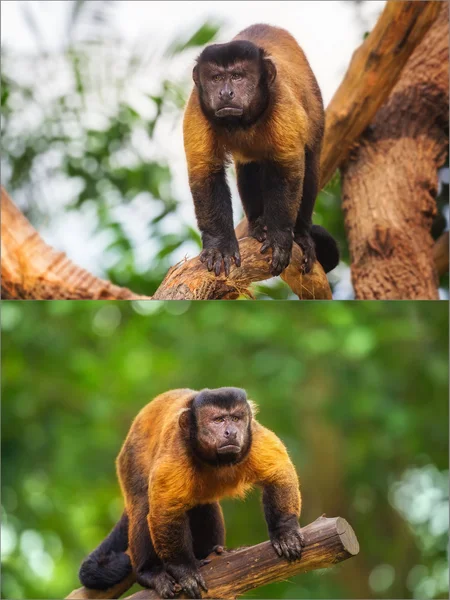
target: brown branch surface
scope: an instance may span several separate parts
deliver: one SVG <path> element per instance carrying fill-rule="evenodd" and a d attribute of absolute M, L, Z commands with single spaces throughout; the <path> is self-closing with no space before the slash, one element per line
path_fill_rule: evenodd
<path fill-rule="evenodd" d="M 239 268 L 233 267 L 229 277 L 217 277 L 208 271 L 197 257 L 180 263 L 171 268 L 153 297 L 141 296 L 104 280 L 95 277 L 71 262 L 64 253 L 58 252 L 46 244 L 2 188 L 1 193 L 1 251 L 2 299 L 119 299 L 123 300 L 142 299 L 167 300 L 174 299 L 181 300 L 235 298 L 242 294 L 251 296 L 249 289 L 250 283 L 271 278 L 270 267 L 271 250 L 263 256 L 260 252 L 260 243 L 248 237 L 239 241 L 243 265 Z M 302 250 L 294 244 L 292 260 L 282 277 L 300 299 L 331 299 L 331 290 L 326 276 L 319 262 L 315 264 L 311 273 L 307 275 L 301 274 Z"/>
<path fill-rule="evenodd" d="M 327 108 L 324 144 L 321 159 L 321 187 L 329 181 L 335 171 L 346 158 L 353 144 L 371 122 L 379 109 L 388 97 L 405 65 L 414 50 L 421 41 L 435 20 L 442 6 L 441 1 L 401 2 L 389 0 L 375 26 L 364 42 L 354 53 L 346 75 Z"/>
<path fill-rule="evenodd" d="M 210 555 L 211 562 L 200 569 L 209 589 L 204 598 L 235 598 L 252 589 L 274 582 L 284 580 L 295 575 L 313 570 L 327 568 L 358 554 L 359 546 L 355 533 L 347 521 L 339 517 L 333 518 L 321 517 L 302 529 L 305 539 L 305 546 L 301 559 L 295 562 L 289 562 L 277 556 L 269 541 L 250 547 L 227 552 L 220 556 Z M 96 598 L 118 598 L 131 586 L 134 580 L 126 582 L 129 587 L 118 586 L 101 593 L 81 588 L 72 592 L 67 598 L 74 600 L 80 600 Z M 135 600 L 155 600 L 159 597 L 151 590 L 142 590 L 129 597 Z"/>
<path fill-rule="evenodd" d="M 125 300 L 146 298 L 137 295 L 127 289 L 116 286 L 107 281 L 95 277 L 83 269 L 73 264 L 63 252 L 58 252 L 45 243 L 23 214 L 15 205 L 2 186 L 1 193 L 1 299 L 101 299 L 105 300 L 114 299 Z"/>
<path fill-rule="evenodd" d="M 228 279 L 223 275 L 217 278 L 213 273 L 209 273 L 197 257 L 180 263 L 171 268 L 153 297 L 154 300 L 234 299 L 241 295 L 250 295 L 249 287 L 252 282 L 265 280 L 271 278 L 270 268 L 271 250 L 264 255 L 260 253 L 261 244 L 253 238 L 246 237 L 238 241 L 242 260 L 241 267 L 237 268 L 233 264 Z M 302 262 L 302 252 L 299 246 L 294 243 L 291 263 L 283 273 L 282 277 L 300 299 L 331 299 L 331 290 L 326 276 L 320 264 L 316 262 L 308 275 L 302 275 L 300 269 Z"/>
<path fill-rule="evenodd" d="M 410 58 L 388 100 L 378 112 L 371 126 L 365 133 L 343 169 L 343 207 L 352 263 L 352 278 L 357 299 L 438 299 L 438 281 L 431 232 L 432 220 L 436 213 L 437 171 L 444 161 L 448 150 L 449 79 L 448 70 L 448 2 L 440 2 L 440 14 L 432 27 Z"/>

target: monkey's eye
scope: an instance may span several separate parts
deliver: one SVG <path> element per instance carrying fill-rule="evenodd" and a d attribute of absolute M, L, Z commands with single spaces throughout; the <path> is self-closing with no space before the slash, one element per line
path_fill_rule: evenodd
<path fill-rule="evenodd" d="M 219 82 L 222 78 L 223 77 L 219 74 L 216 74 L 212 76 L 212 81 L 215 82 Z"/>
<path fill-rule="evenodd" d="M 235 422 L 239 421 L 239 417 L 237 416 L 232 416 L 232 421 Z"/>
<path fill-rule="evenodd" d="M 243 77 L 242 74 L 238 73 L 233 73 L 231 77 L 233 81 L 240 81 L 242 78 Z"/>
<path fill-rule="evenodd" d="M 224 417 L 216 417 L 212 420 L 216 423 L 219 423 L 224 422 Z"/>

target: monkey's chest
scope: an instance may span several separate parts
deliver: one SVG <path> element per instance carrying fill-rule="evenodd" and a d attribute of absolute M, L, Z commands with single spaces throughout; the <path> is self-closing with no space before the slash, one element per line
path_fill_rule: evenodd
<path fill-rule="evenodd" d="M 222 498 L 227 497 L 235 497 L 244 498 L 246 494 L 250 491 L 253 486 L 251 482 L 246 481 L 234 476 L 231 474 L 224 473 L 212 481 L 210 481 L 208 486 L 202 486 L 201 503 L 209 503 L 218 501 Z"/>

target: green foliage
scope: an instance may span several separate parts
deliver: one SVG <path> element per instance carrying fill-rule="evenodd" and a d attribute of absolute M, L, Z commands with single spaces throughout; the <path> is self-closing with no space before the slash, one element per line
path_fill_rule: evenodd
<path fill-rule="evenodd" d="M 448 480 L 448 303 L 304 303 L 301 308 L 295 303 L 220 303 L 2 302 L 3 353 L 2 458 L 2 582 L 4 598 L 62 598 L 77 585 L 77 570 L 82 559 L 105 536 L 121 513 L 122 504 L 113 463 L 133 417 L 156 394 L 175 387 L 243 386 L 260 407 L 259 419 L 283 439 L 298 470 L 304 497 L 303 525 L 323 514 L 346 517 L 354 528 L 361 544 L 361 555 L 334 568 L 297 577 L 253 591 L 247 597 L 270 598 L 439 598 L 447 596 Z M 229 547 L 258 543 L 268 537 L 256 490 L 246 501 L 224 501 Z"/>

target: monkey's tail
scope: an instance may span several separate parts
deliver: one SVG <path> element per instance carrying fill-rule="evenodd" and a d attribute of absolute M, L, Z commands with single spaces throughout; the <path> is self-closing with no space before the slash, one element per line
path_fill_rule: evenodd
<path fill-rule="evenodd" d="M 325 272 L 327 273 L 333 269 L 338 265 L 340 256 L 338 245 L 336 241 L 326 229 L 318 225 L 312 225 L 311 231 L 311 235 L 314 241 L 315 245 L 317 259 L 322 266 Z"/>
<path fill-rule="evenodd" d="M 125 553 L 128 547 L 128 517 L 125 511 L 121 518 L 106 538 L 83 562 L 79 571 L 79 579 L 84 586 L 91 589 L 107 589 L 117 584 L 123 580 L 131 573 L 132 569 L 131 561 L 128 555 Z"/>

